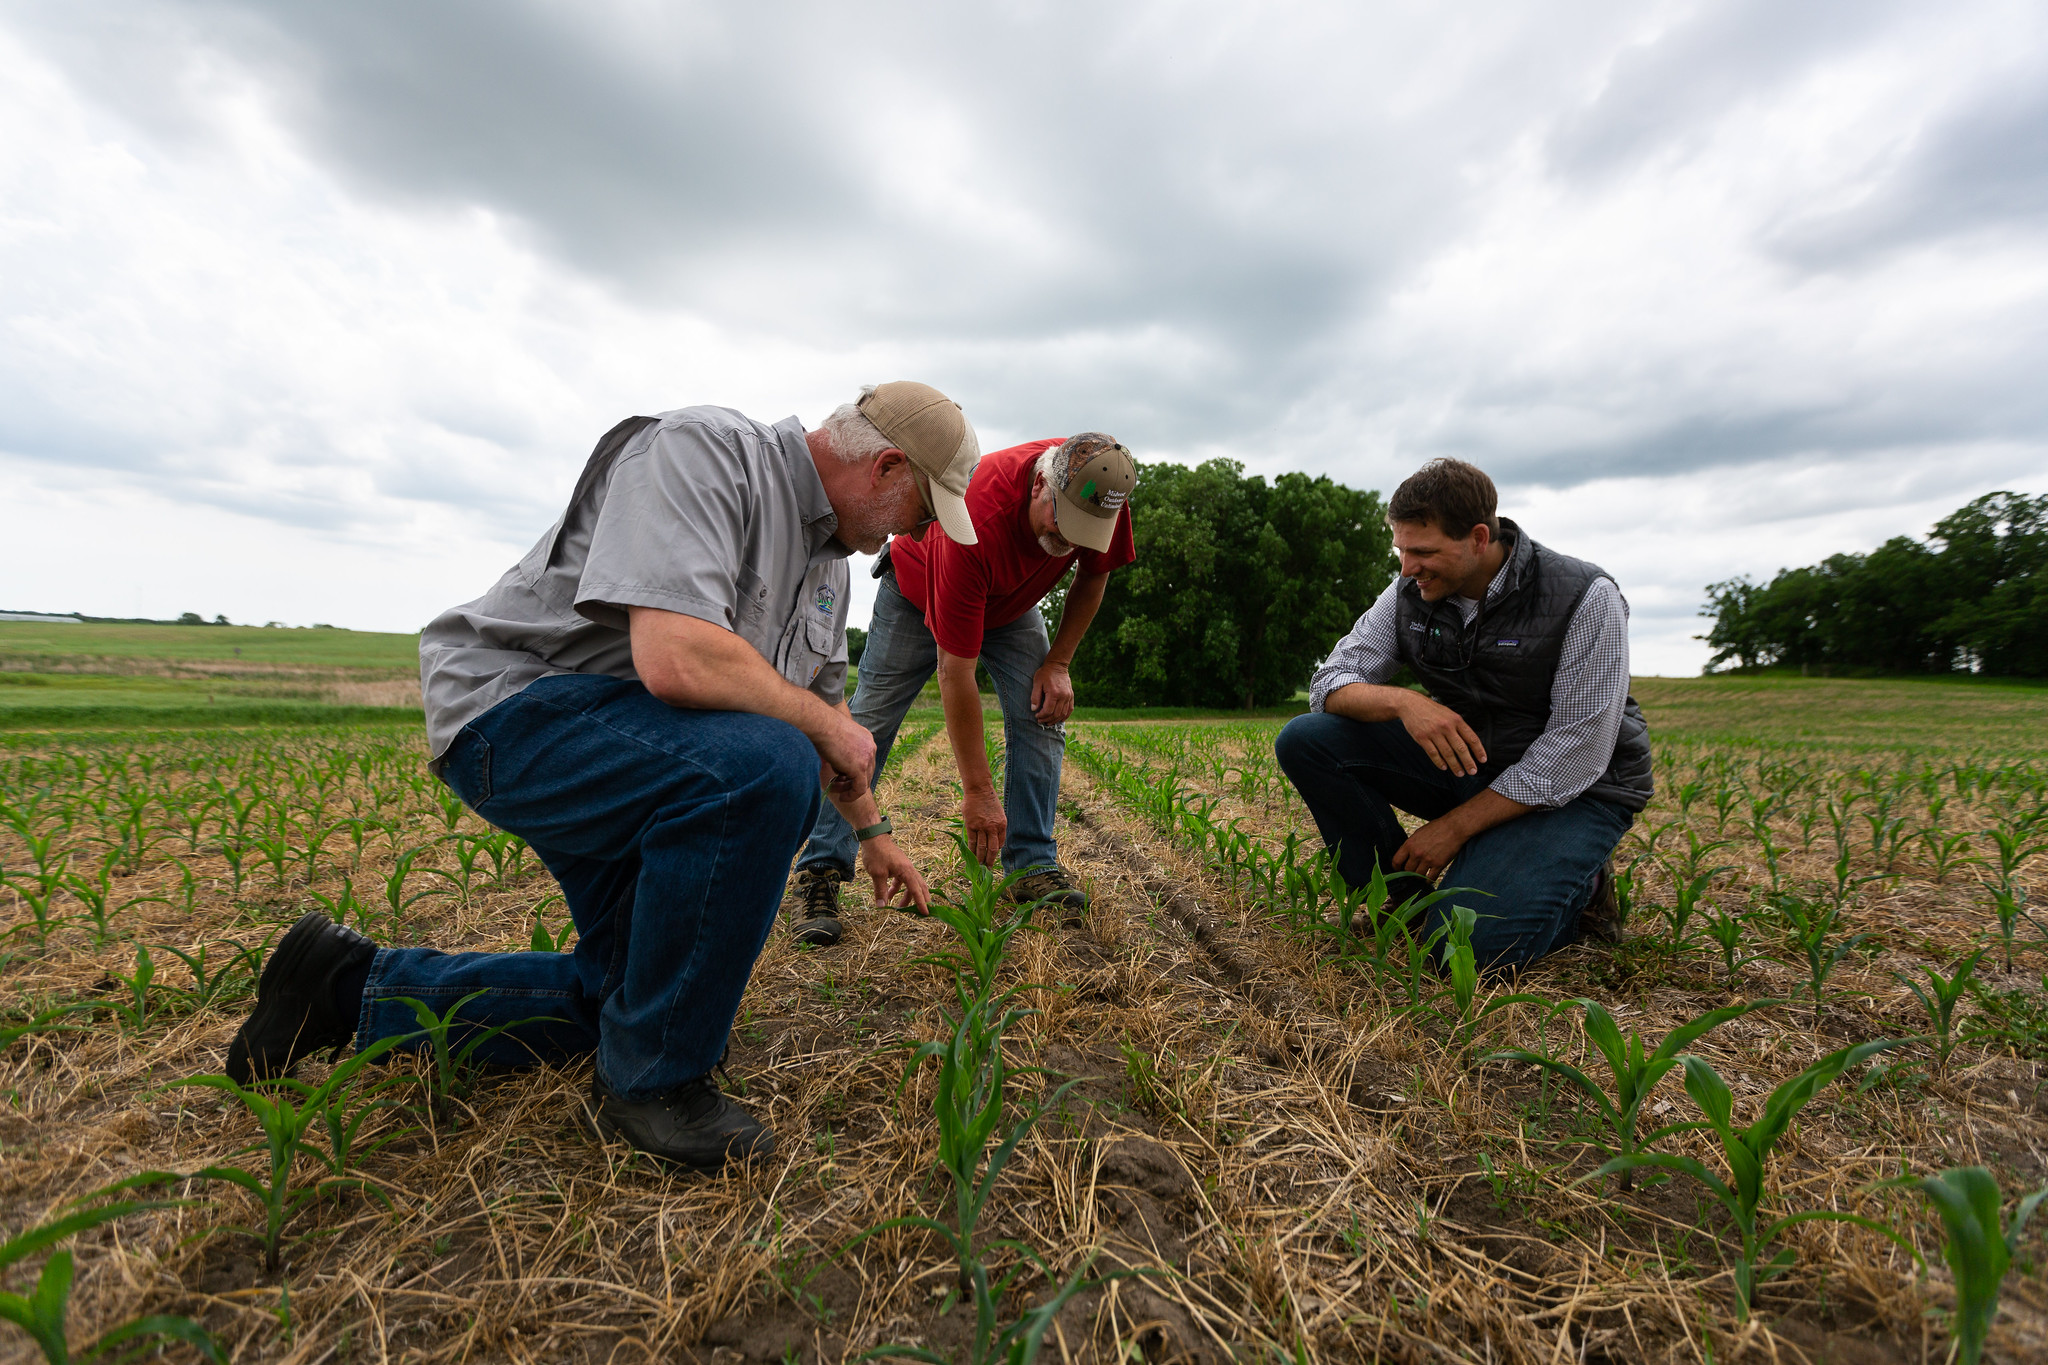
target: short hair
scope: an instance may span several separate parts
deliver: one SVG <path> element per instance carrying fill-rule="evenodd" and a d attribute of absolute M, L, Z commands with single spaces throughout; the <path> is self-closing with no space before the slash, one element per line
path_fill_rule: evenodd
<path fill-rule="evenodd" d="M 1046 478 L 1048 492 L 1063 488 L 1069 475 L 1072 456 L 1069 442 L 1064 440 L 1041 451 L 1035 461 L 1035 473 Z"/>
<path fill-rule="evenodd" d="M 869 460 L 889 449 L 898 447 L 852 403 L 846 403 L 833 410 L 820 425 L 827 434 L 834 453 L 841 461 L 851 464 Z"/>
<path fill-rule="evenodd" d="M 1386 518 L 1389 522 L 1436 525 L 1448 535 L 1464 537 L 1477 525 L 1486 525 L 1492 538 L 1499 539 L 1496 486 L 1487 474 L 1470 463 L 1450 458 L 1438 458 L 1427 463 L 1399 485 L 1389 502 Z"/>

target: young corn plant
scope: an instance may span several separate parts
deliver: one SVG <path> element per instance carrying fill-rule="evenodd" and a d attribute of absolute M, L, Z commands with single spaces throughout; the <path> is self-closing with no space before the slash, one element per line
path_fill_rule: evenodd
<path fill-rule="evenodd" d="M 2048 1186 L 2021 1199 L 2009 1228 L 2001 1226 L 2002 1193 L 1994 1176 L 1984 1167 L 1962 1167 L 1926 1177 L 1903 1176 L 1884 1183 L 1918 1189 L 1936 1209 L 1948 1234 L 1943 1253 L 1952 1273 L 1957 1303 L 1950 1324 L 1959 1365 L 1978 1365 L 1996 1311 L 2004 1277 L 2028 1221 L 2048 1193 Z"/>
<path fill-rule="evenodd" d="M 529 1023 L 546 1022 L 547 1016 L 534 1016 L 481 1028 L 458 1019 L 461 1009 L 487 991 L 480 989 L 458 999 L 439 1015 L 429 1005 L 413 997 L 400 997 L 398 1002 L 410 1007 L 420 1027 L 419 1032 L 405 1036 L 406 1040 L 425 1039 L 433 1066 L 428 1078 L 432 1110 L 438 1121 L 446 1122 L 453 1117 L 453 1104 L 469 1094 L 469 1060 L 480 1047 L 502 1033 Z M 458 1041 L 455 1036 L 458 1025 L 463 1028 Z"/>
<path fill-rule="evenodd" d="M 73 1352 L 68 1343 L 67 1320 L 75 1267 L 69 1250 L 57 1250 L 45 1261 L 34 1288 L 26 1295 L 0 1291 L 0 1318 L 22 1329 L 36 1345 L 47 1365 L 83 1365 L 96 1361 L 129 1361 L 167 1340 L 181 1341 L 218 1365 L 226 1365 L 227 1354 L 210 1334 L 184 1316 L 148 1315 L 109 1329 L 82 1349 Z M 41 1224 L 0 1243 L 0 1270 L 68 1237 L 140 1211 L 173 1206 L 174 1201 L 142 1201 L 123 1199 L 91 1206 Z M 113 1184 L 76 1203 L 85 1203 L 142 1186 L 177 1179 L 168 1173 L 152 1172 Z"/>
<path fill-rule="evenodd" d="M 1986 889 L 1991 895 L 2003 949 L 2004 967 L 2007 972 L 2012 971 L 2015 946 L 2015 938 L 2019 923 L 2024 920 L 2039 929 L 2025 907 L 2027 897 L 2025 888 L 2009 882 L 2003 885 L 1986 883 Z"/>
<path fill-rule="evenodd" d="M 1709 907 L 1709 912 L 1704 918 L 1706 935 L 1721 949 L 1727 983 L 1733 987 L 1739 980 L 1742 967 L 1764 958 L 1764 954 L 1742 954 L 1740 950 L 1744 933 L 1753 912 L 1732 910 L 1719 907 Z"/>
<path fill-rule="evenodd" d="M 1861 933 L 1839 940 L 1834 938 L 1841 916 L 1839 907 L 1829 908 L 1808 904 L 1795 895 L 1778 897 L 1778 908 L 1785 921 L 1791 943 L 1799 949 L 1807 964 L 1809 990 L 1817 1028 L 1824 1010 L 1826 982 L 1840 963 L 1873 935 Z"/>
<path fill-rule="evenodd" d="M 1609 1012 L 1598 1001 L 1575 997 L 1552 1006 L 1554 1011 L 1576 1006 L 1583 1011 L 1585 1036 L 1602 1057 L 1612 1077 L 1612 1086 L 1602 1086 L 1578 1067 L 1549 1053 L 1513 1048 L 1491 1053 L 1481 1061 L 1513 1061 L 1539 1067 L 1562 1078 L 1582 1093 L 1606 1128 L 1613 1145 L 1596 1143 L 1601 1153 L 1618 1159 L 1629 1157 L 1665 1135 L 1702 1126 L 1691 1123 L 1671 1124 L 1639 1137 L 1637 1130 L 1642 1110 L 1661 1079 L 1679 1065 L 1680 1051 L 1719 1026 L 1750 1012 L 1780 1002 L 1769 999 L 1710 1011 L 1677 1028 L 1647 1054 L 1641 1034 L 1631 1031 L 1625 1039 Z M 1616 1167 L 1622 1190 L 1633 1189 L 1633 1167 Z"/>
<path fill-rule="evenodd" d="M 1740 1239 L 1734 1274 L 1737 1320 L 1747 1322 L 1758 1287 L 1791 1267 L 1795 1252 L 1787 1247 L 1766 1262 L 1760 1258 L 1782 1233 L 1800 1223 L 1821 1220 L 1849 1223 L 1885 1235 L 1912 1252 L 1911 1245 L 1892 1230 L 1867 1217 L 1833 1209 L 1806 1210 L 1770 1218 L 1765 1217 L 1764 1171 L 1773 1151 L 1797 1115 L 1820 1090 L 1850 1068 L 1883 1051 L 1900 1046 L 1905 1040 L 1879 1040 L 1832 1052 L 1772 1091 L 1758 1120 L 1738 1130 L 1734 1125 L 1732 1091 L 1708 1062 L 1691 1055 L 1681 1056 L 1686 1088 L 1705 1117 L 1705 1122 L 1684 1127 L 1710 1129 L 1720 1142 L 1729 1177 L 1725 1180 L 1691 1156 L 1639 1151 L 1615 1156 L 1585 1180 L 1649 1166 L 1685 1174 L 1704 1185 L 1732 1222 Z"/>
<path fill-rule="evenodd" d="M 383 1197 L 362 1178 L 328 1178 L 304 1187 L 293 1180 L 294 1167 L 301 1156 L 319 1157 L 318 1151 L 305 1145 L 304 1137 L 316 1122 L 326 1124 L 329 1109 L 342 1101 L 342 1090 L 366 1066 L 417 1035 L 399 1035 L 381 1039 L 337 1065 L 318 1087 L 292 1078 L 276 1078 L 247 1088 L 222 1075 L 199 1076 L 172 1083 L 168 1088 L 212 1088 L 228 1093 L 248 1109 L 262 1130 L 262 1139 L 243 1150 L 262 1154 L 266 1160 L 255 1173 L 235 1166 L 213 1165 L 194 1173 L 190 1179 L 232 1182 L 258 1198 L 264 1221 L 255 1235 L 263 1246 L 267 1271 L 278 1270 L 283 1231 L 293 1216 L 310 1201 L 352 1188 Z"/>
<path fill-rule="evenodd" d="M 1948 976 L 1944 976 L 1931 965 L 1921 964 L 1920 970 L 1926 978 L 1927 989 L 1900 973 L 1892 974 L 1912 992 L 1928 1015 L 1938 1069 L 1945 1072 L 1952 1052 L 1958 1041 L 1954 1031 L 1954 1014 L 1957 1006 L 1970 987 L 1977 964 L 1990 949 L 1986 946 L 1979 948 L 1955 965 Z"/>
<path fill-rule="evenodd" d="M 190 972 L 194 983 L 188 988 L 164 987 L 181 998 L 184 1007 L 195 1012 L 219 1005 L 233 1004 L 254 994 L 268 943 L 254 947 L 223 939 L 197 944 L 189 952 L 170 945 L 158 945 L 162 950 L 178 958 Z M 209 968 L 209 949 L 213 947 L 226 948 L 226 961 Z"/>

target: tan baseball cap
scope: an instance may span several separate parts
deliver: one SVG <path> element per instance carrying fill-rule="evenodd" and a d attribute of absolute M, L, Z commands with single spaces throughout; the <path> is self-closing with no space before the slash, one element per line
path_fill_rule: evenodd
<path fill-rule="evenodd" d="M 1126 504 L 1137 480 L 1136 465 L 1129 451 L 1110 436 L 1096 431 L 1070 436 L 1061 446 L 1068 456 L 1067 475 L 1064 486 L 1056 487 L 1055 518 L 1059 534 L 1070 543 L 1101 553 L 1109 548 L 1118 516 Z"/>
<path fill-rule="evenodd" d="M 959 405 L 934 388 L 914 381 L 894 381 L 864 388 L 856 406 L 930 481 L 932 509 L 946 535 L 956 543 L 970 546 L 978 541 L 964 498 L 980 454 L 977 437 Z"/>

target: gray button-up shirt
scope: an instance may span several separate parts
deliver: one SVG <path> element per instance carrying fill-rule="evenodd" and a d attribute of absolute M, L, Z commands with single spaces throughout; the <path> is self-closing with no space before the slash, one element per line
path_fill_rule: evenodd
<path fill-rule="evenodd" d="M 1502 769 L 1490 784 L 1492 790 L 1525 806 L 1556 807 L 1570 803 L 1600 779 L 1612 758 L 1630 685 L 1627 602 L 1613 581 L 1596 577 L 1581 598 L 1567 626 L 1552 688 L 1550 721 L 1517 762 Z M 1334 649 L 1311 681 L 1310 710 L 1322 713 L 1330 693 L 1353 682 L 1384 684 L 1401 669 L 1395 627 L 1400 580 L 1397 576 Z M 1458 595 L 1453 600 L 1467 626 L 1481 607 L 1481 602 Z M 1509 567 L 1505 561 L 1487 587 L 1487 602 L 1502 595 Z"/>
<path fill-rule="evenodd" d="M 626 607 L 645 606 L 681 613 L 728 628 L 746 640 L 787 679 L 836 705 L 844 694 L 849 583 L 846 550 L 834 537 L 838 523 L 795 417 L 767 426 L 730 409 L 706 406 L 670 411 L 625 444 L 610 469 L 484 596 L 443 613 L 423 631 L 419 650 L 430 754 L 443 755 L 463 726 L 540 678 L 563 673 L 598 673 L 634 680 Z"/>

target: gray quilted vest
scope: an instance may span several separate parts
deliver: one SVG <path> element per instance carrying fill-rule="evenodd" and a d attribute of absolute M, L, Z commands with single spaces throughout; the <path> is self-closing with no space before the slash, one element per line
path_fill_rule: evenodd
<path fill-rule="evenodd" d="M 1552 551 L 1523 534 L 1513 521 L 1501 517 L 1502 539 L 1508 545 L 1507 578 L 1499 597 L 1484 603 L 1467 628 L 1454 601 L 1425 602 L 1412 578 L 1400 581 L 1396 627 L 1400 657 L 1436 700 L 1456 711 L 1480 737 L 1488 756 L 1480 775 L 1488 781 L 1519 759 L 1548 723 L 1552 688 L 1569 620 L 1592 581 L 1609 575 L 1594 564 Z M 1645 718 L 1632 696 L 1627 700 L 1615 748 L 1605 773 L 1584 794 L 1635 811 L 1643 810 L 1653 792 L 1653 764 Z"/>

